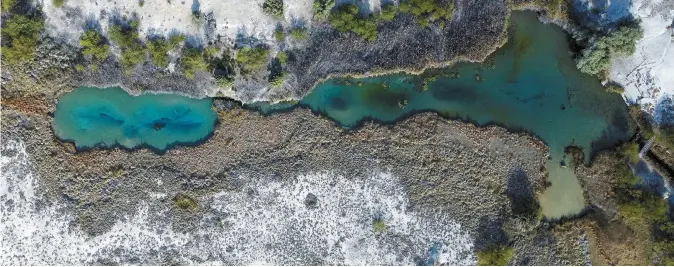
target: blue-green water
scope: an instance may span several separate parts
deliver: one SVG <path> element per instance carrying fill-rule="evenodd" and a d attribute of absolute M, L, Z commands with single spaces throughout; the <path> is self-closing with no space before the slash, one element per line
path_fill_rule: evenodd
<path fill-rule="evenodd" d="M 397 74 L 358 79 L 346 78 L 331 79 L 321 83 L 308 95 L 299 104 L 327 116 L 345 127 L 353 127 L 366 120 L 393 123 L 409 115 L 425 111 L 433 111 L 449 118 L 456 118 L 482 125 L 497 124 L 513 131 L 528 132 L 542 139 L 550 148 L 550 160 L 547 166 L 551 186 L 539 198 L 545 216 L 555 218 L 580 212 L 585 206 L 582 190 L 572 170 L 571 162 L 564 152 L 565 147 L 572 145 L 582 148 L 588 161 L 588 154 L 628 139 L 634 130 L 625 105 L 620 95 L 606 93 L 596 78 L 581 73 L 577 69 L 570 53 L 566 35 L 558 26 L 542 24 L 533 13 L 515 12 L 511 17 L 508 43 L 493 54 L 483 63 L 460 63 L 450 68 L 427 71 L 420 75 Z M 259 104 L 252 106 L 263 112 L 274 112 L 276 107 Z M 288 109 L 285 103 L 277 109 Z"/>
<path fill-rule="evenodd" d="M 78 149 L 86 149 L 96 147 L 110 147 L 119 146 L 130 149 L 142 146 L 146 146 L 158 151 L 163 151 L 172 145 L 196 143 L 206 138 L 213 132 L 217 116 L 213 109 L 211 99 L 195 99 L 176 95 L 158 94 L 145 94 L 138 96 L 131 96 L 119 87 L 101 89 L 88 87 L 81 87 L 62 96 L 59 100 L 52 127 L 56 135 L 63 140 L 73 141 Z"/>

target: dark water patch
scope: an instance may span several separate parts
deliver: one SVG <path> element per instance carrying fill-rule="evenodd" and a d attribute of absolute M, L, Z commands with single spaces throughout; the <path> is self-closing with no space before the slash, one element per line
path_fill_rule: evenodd
<path fill-rule="evenodd" d="M 132 149 L 144 146 L 161 153 L 171 146 L 180 144 L 189 145 L 198 144 L 210 136 L 214 129 L 217 117 L 212 108 L 212 99 L 195 99 L 176 95 L 146 94 L 139 96 L 131 96 L 119 87 L 102 89 L 87 87 L 81 87 L 62 96 L 59 100 L 52 127 L 56 136 L 63 140 L 74 142 L 77 150 L 84 150 L 99 147 L 108 148 L 119 146 L 128 149 Z"/>

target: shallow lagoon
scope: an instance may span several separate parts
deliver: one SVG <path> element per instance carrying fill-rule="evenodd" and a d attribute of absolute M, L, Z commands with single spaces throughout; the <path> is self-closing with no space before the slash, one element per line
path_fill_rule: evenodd
<path fill-rule="evenodd" d="M 572 159 L 564 153 L 565 147 L 573 145 L 582 148 L 588 161 L 589 154 L 628 139 L 634 130 L 625 105 L 620 95 L 606 93 L 596 78 L 585 75 L 577 70 L 568 46 L 567 35 L 558 26 L 542 24 L 532 12 L 514 12 L 511 17 L 508 43 L 493 54 L 483 63 L 460 63 L 450 68 L 427 71 L 420 75 L 397 74 L 358 79 L 346 78 L 336 78 L 320 83 L 310 94 L 300 101 L 300 105 L 327 116 L 343 126 L 351 128 L 366 120 L 393 123 L 407 116 L 424 111 L 433 111 L 449 118 L 456 118 L 482 125 L 498 124 L 514 131 L 527 132 L 541 138 L 550 148 L 550 161 L 546 164 L 551 186 L 539 198 L 544 216 L 552 218 L 576 214 L 586 206 L 582 190 L 573 172 Z M 275 112 L 275 105 L 267 106 L 259 104 L 252 106 L 264 112 Z M 279 110 L 287 109 L 287 104 L 277 106 Z"/>
<path fill-rule="evenodd" d="M 86 149 L 99 146 L 108 148 L 118 146 L 130 149 L 142 146 L 147 146 L 158 151 L 162 151 L 175 144 L 188 144 L 198 142 L 206 138 L 213 132 L 217 116 L 212 109 L 212 99 L 195 99 L 176 95 L 160 94 L 145 94 L 138 96 L 132 96 L 119 87 L 101 89 L 88 87 L 81 87 L 62 96 L 59 100 L 52 127 L 56 135 L 63 140 L 73 141 L 78 149 Z"/>

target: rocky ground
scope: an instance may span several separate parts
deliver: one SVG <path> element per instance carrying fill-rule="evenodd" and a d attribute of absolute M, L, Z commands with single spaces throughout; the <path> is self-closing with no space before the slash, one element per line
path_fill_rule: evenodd
<path fill-rule="evenodd" d="M 72 145 L 55 140 L 50 129 L 51 117 L 43 112 L 53 108 L 51 103 L 37 99 L 12 106 L 4 105 L 2 115 L 3 157 L 11 157 L 20 153 L 5 144 L 21 139 L 29 160 L 42 209 L 55 205 L 61 208 L 55 214 L 69 214 L 73 231 L 92 236 L 106 236 L 119 231 L 120 225 L 136 223 L 152 231 L 164 228 L 171 233 L 156 233 L 159 237 L 177 233 L 199 246 L 204 244 L 203 230 L 251 212 L 269 220 L 279 220 L 279 214 L 266 214 L 275 204 L 288 208 L 294 200 L 304 204 L 290 214 L 309 209 L 331 209 L 330 191 L 337 191 L 339 196 L 360 195 L 355 199 L 335 199 L 342 206 L 349 207 L 349 202 L 366 200 L 365 206 L 378 205 L 397 195 L 406 201 L 386 205 L 364 212 L 366 222 L 382 214 L 392 229 L 404 229 L 395 214 L 413 214 L 417 220 L 435 225 L 459 225 L 469 244 L 478 250 L 497 244 L 511 244 L 515 249 L 514 262 L 537 264 L 581 264 L 585 259 L 579 242 L 567 242 L 567 235 L 557 235 L 538 221 L 535 197 L 543 188 L 546 147 L 539 141 L 495 127 L 479 128 L 468 124 L 445 120 L 433 114 L 421 114 L 394 125 L 367 124 L 356 131 L 344 130 L 328 120 L 303 109 L 267 117 L 242 108 L 232 102 L 217 100 L 220 121 L 212 137 L 199 146 L 174 148 L 162 156 L 145 149 L 130 151 L 118 149 L 74 152 Z M 120 245 L 105 248 L 119 250 L 114 258 L 103 251 L 96 251 L 88 261 L 107 260 L 114 262 L 159 262 L 185 259 L 184 246 L 176 246 L 174 254 L 149 255 Z M 237 263 L 246 261 L 216 250 L 208 253 L 214 261 Z M 275 259 L 280 263 L 312 263 L 329 262 L 324 254 L 294 261 Z M 327 214 L 347 220 L 363 206 L 357 205 L 346 210 Z M 282 221 L 277 225 L 261 226 L 273 232 L 293 224 Z M 307 230 L 299 229 L 296 243 L 314 244 L 305 240 Z M 472 251 L 468 249 L 454 258 L 470 261 Z M 282 197 L 289 187 L 305 193 Z M 203 255 L 194 253 L 192 262 L 207 262 Z M 271 246 L 270 255 L 290 255 Z M 5 208 L 3 217 L 13 218 L 13 209 Z M 339 234 L 341 227 L 326 227 L 328 232 Z M 442 228 L 437 231 L 456 234 L 454 230 Z M 342 187 L 350 184 L 361 185 L 351 189 Z M 138 216 L 145 216 L 142 224 L 136 222 Z M 398 233 L 404 241 L 410 233 Z M 387 238 L 377 242 L 396 243 Z M 278 244 L 288 244 L 289 240 L 281 240 Z M 444 234 L 429 234 L 436 238 Z"/>

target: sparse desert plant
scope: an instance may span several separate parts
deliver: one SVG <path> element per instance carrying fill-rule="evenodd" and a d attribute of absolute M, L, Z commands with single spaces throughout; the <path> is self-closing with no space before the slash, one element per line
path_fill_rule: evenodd
<path fill-rule="evenodd" d="M 284 12 L 284 5 L 283 0 L 265 0 L 262 7 L 264 12 L 273 17 L 279 19 L 283 18 Z"/>
<path fill-rule="evenodd" d="M 174 197 L 174 201 L 177 208 L 184 211 L 194 211 L 199 209 L 199 206 L 197 202 L 191 197 L 187 195 L 183 194 L 179 194 Z"/>
<path fill-rule="evenodd" d="M 303 28 L 297 27 L 292 29 L 291 28 L 290 35 L 291 35 L 293 39 L 300 41 L 307 39 L 308 35 L 308 32 L 306 28 Z"/>
<path fill-rule="evenodd" d="M 239 50 L 236 57 L 237 62 L 243 69 L 253 71 L 259 70 L 265 67 L 268 60 L 269 52 L 266 48 L 260 47 L 253 48 L 249 47 L 246 47 Z"/>
<path fill-rule="evenodd" d="M 282 65 L 285 65 L 287 63 L 288 57 L 287 53 L 283 51 L 282 51 L 278 53 L 276 57 Z"/>
<path fill-rule="evenodd" d="M 12 16 L 5 20 L 4 26 L 2 29 L 2 33 L 3 39 L 8 38 L 10 41 L 3 40 L 3 44 L 9 44 L 8 46 L 3 45 L 1 52 L 5 62 L 11 64 L 29 61 L 33 59 L 35 55 L 35 49 L 38 43 L 38 36 L 44 25 L 44 20 L 40 17 L 34 16 L 18 15 L 12 15 Z"/>
<path fill-rule="evenodd" d="M 281 27 L 277 27 L 277 28 L 274 32 L 274 37 L 277 42 L 283 42 L 285 39 L 285 32 L 283 28 Z"/>
<path fill-rule="evenodd" d="M 478 265 L 485 266 L 505 266 L 509 263 L 512 258 L 513 254 L 513 249 L 508 246 L 500 246 L 496 247 L 477 252 Z"/>
<path fill-rule="evenodd" d="M 383 219 L 381 218 L 377 218 L 373 220 L 373 230 L 377 233 L 382 233 L 386 231 L 387 230 L 387 226 Z"/>

